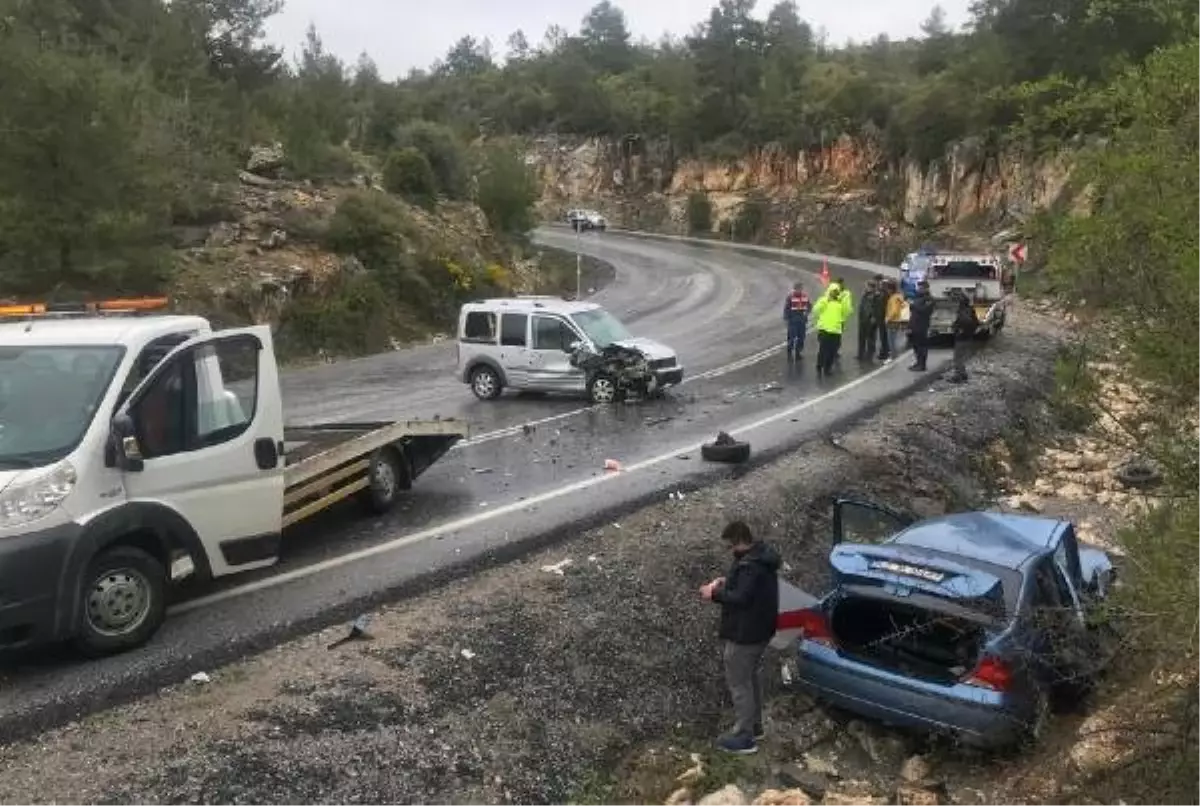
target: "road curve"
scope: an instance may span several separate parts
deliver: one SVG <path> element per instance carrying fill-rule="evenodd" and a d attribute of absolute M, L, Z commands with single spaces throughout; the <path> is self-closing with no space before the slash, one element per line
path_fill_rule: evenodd
<path fill-rule="evenodd" d="M 795 269 L 765 260 L 748 267 L 743 260 L 691 247 L 589 232 L 578 238 L 568 231 L 545 228 L 534 233 L 537 243 L 571 251 L 578 245 L 583 252 L 615 266 L 614 281 L 589 297 L 626 323 L 635 334 L 657 339 L 677 349 L 689 375 L 703 373 L 780 343 L 781 337 L 780 315 L 783 297 L 796 278 Z M 284 373 L 283 392 L 289 422 L 299 424 L 327 421 L 405 419 L 439 416 L 466 419 L 475 433 L 486 433 L 579 406 L 579 401 L 506 399 L 501 404 L 478 402 L 455 375 L 455 347 L 450 341 Z"/>
<path fill-rule="evenodd" d="M 789 366 L 781 356 L 783 298 L 796 278 L 818 291 L 814 263 L 781 255 L 752 255 L 607 233 L 579 238 L 580 249 L 615 266 L 615 280 L 593 296 L 637 332 L 675 346 L 689 370 L 686 385 L 664 399 L 637 406 L 586 407 L 578 400 L 505 398 L 482 404 L 453 376 L 454 345 L 438 344 L 284 374 L 285 404 L 292 422 L 454 416 L 469 421 L 474 437 L 426 472 L 400 509 L 382 518 L 363 518 L 355 512 L 331 511 L 285 534 L 284 554 L 277 568 L 237 576 L 189 594 L 149 645 L 124 655 L 87 663 L 51 651 L 0 665 L 0 741 L 24 735 L 179 679 L 308 629 L 326 625 L 485 564 L 504 561 L 552 540 L 569 539 L 588 523 L 605 522 L 669 491 L 713 482 L 730 470 L 699 461 L 698 445 L 722 429 L 752 441 L 757 461 L 826 433 L 851 415 L 910 389 L 922 380 L 894 363 L 886 367 L 858 366 L 848 344 L 841 374 L 817 380 L 806 366 Z M 576 236 L 551 229 L 537 232 L 540 243 L 570 248 Z M 623 473 L 605 474 L 603 461 L 613 456 L 626 465 Z M 857 292 L 868 273 L 846 270 L 847 283 Z M 512 426 L 531 421 L 539 425 L 528 434 Z"/>

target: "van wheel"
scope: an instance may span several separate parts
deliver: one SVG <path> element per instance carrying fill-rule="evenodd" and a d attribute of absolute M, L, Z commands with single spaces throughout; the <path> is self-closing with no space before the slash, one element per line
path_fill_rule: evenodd
<path fill-rule="evenodd" d="M 386 513 L 394 507 L 402 490 L 407 489 L 407 475 L 401 454 L 396 450 L 389 447 L 374 452 L 370 460 L 368 471 L 369 486 L 360 492 L 360 503 L 371 513 L 381 515 Z"/>
<path fill-rule="evenodd" d="M 166 572 L 162 564 L 144 550 L 131 546 L 117 546 L 100 554 L 91 561 L 82 581 L 80 619 L 74 642 L 81 654 L 94 657 L 119 653 L 144 644 L 160 627 L 165 617 Z"/>
<path fill-rule="evenodd" d="M 618 392 L 615 380 L 607 375 L 597 375 L 589 380 L 587 389 L 589 398 L 593 404 L 603 405 L 616 402 L 618 398 Z"/>
<path fill-rule="evenodd" d="M 502 383 L 496 371 L 487 366 L 480 366 L 473 370 L 471 377 L 471 388 L 476 397 L 481 400 L 492 400 L 499 396 L 502 390 Z"/>

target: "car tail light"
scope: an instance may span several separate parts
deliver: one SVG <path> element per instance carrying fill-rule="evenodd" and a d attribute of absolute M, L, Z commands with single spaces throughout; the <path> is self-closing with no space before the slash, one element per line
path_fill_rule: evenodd
<path fill-rule="evenodd" d="M 777 631 L 799 630 L 803 638 L 810 641 L 832 647 L 834 644 L 832 632 L 825 616 L 821 611 L 813 609 L 803 609 L 781 612 L 777 619 Z"/>
<path fill-rule="evenodd" d="M 1012 671 L 1008 664 L 1001 660 L 990 657 L 985 657 L 979 661 L 974 670 L 965 678 L 964 682 L 969 685 L 987 688 L 1000 692 L 1008 692 L 1012 682 Z"/>

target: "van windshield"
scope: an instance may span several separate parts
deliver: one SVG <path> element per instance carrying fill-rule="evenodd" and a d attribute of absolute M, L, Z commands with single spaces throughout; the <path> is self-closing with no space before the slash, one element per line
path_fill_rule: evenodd
<path fill-rule="evenodd" d="M 65 457 L 79 444 L 91 423 L 123 355 L 123 348 L 110 346 L 49 346 L 27 347 L 0 346 L 0 470 L 43 466 Z"/>
<path fill-rule="evenodd" d="M 630 339 L 631 335 L 622 323 L 602 308 L 574 314 L 572 318 L 576 324 L 598 348 L 608 347 L 614 343 Z"/>

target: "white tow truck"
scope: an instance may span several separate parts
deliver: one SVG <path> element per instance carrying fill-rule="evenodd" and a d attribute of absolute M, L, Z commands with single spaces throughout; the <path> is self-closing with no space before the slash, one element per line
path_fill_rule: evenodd
<path fill-rule="evenodd" d="M 167 300 L 118 300 L 60 310 L 44 305 L 0 306 L 0 650 L 69 639 L 85 654 L 103 656 L 145 643 L 163 622 L 169 586 L 187 579 L 202 581 L 269 566 L 278 560 L 286 527 L 353 496 L 374 513 L 388 511 L 416 477 L 468 434 L 465 424 L 451 419 L 286 427 L 270 328 L 263 326 L 216 331 L 201 317 L 160 314 Z"/>
<path fill-rule="evenodd" d="M 1005 325 L 1008 301 L 1004 286 L 1004 269 L 999 257 L 987 254 L 931 254 L 924 259 L 928 260 L 924 279 L 929 285 L 935 304 L 929 331 L 931 337 L 951 335 L 958 304 L 957 292 L 965 293 L 973 306 L 980 323 L 978 335 L 986 337 L 999 332 Z M 907 324 L 909 314 L 906 304 L 901 320 Z"/>

